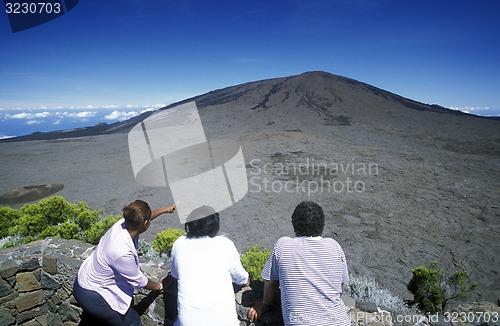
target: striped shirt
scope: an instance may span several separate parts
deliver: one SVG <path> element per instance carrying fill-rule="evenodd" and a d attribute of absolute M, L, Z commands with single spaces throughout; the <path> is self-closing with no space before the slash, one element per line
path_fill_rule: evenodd
<path fill-rule="evenodd" d="M 351 324 L 346 307 L 340 297 L 342 290 L 342 284 L 348 282 L 348 271 L 344 252 L 339 244 L 331 238 L 313 237 L 282 237 L 275 244 L 273 250 L 262 271 L 262 277 L 266 280 L 279 280 L 280 284 L 283 319 L 286 326 L 310 325 L 319 326 L 331 326 L 335 325 L 342 326 Z"/>

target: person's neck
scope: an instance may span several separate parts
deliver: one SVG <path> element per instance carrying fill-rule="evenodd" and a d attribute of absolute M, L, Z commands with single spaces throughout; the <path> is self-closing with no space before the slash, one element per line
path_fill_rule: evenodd
<path fill-rule="evenodd" d="M 139 236 L 140 232 L 137 230 L 128 230 L 128 232 L 130 235 L 133 241 L 134 240 Z"/>

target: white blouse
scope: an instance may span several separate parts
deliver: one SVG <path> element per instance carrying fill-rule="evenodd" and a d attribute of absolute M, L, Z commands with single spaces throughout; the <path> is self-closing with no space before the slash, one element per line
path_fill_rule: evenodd
<path fill-rule="evenodd" d="M 248 274 L 242 266 L 239 253 L 231 240 L 223 236 L 194 238 L 189 238 L 182 236 L 175 241 L 171 254 L 171 273 L 178 281 L 178 318 L 175 325 L 189 326 L 210 325 L 222 326 L 226 325 L 234 326 L 239 325 L 235 307 L 235 297 L 232 282 L 242 285 L 248 281 Z"/>

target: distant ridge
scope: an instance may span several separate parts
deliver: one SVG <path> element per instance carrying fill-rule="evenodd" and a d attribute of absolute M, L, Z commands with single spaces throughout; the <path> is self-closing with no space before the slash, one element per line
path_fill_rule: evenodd
<path fill-rule="evenodd" d="M 320 71 L 315 71 L 292 76 L 250 82 L 208 92 L 167 106 L 158 110 L 162 110 L 191 101 L 196 101 L 199 108 L 232 104 L 247 110 L 269 110 L 279 107 L 287 109 L 297 107 L 305 107 L 325 116 L 326 120 L 333 124 L 348 124 L 351 119 L 361 119 L 367 113 L 375 114 L 374 118 L 381 114 L 395 115 L 390 109 L 396 107 L 409 109 L 424 112 L 439 113 L 451 116 L 459 116 L 477 119 L 500 120 L 493 118 L 481 117 L 445 108 L 435 104 L 430 105 L 411 100 L 390 92 L 353 79 Z M 0 142 L 10 142 L 34 140 L 48 140 L 102 135 L 128 132 L 132 127 L 156 111 L 150 111 L 125 121 L 110 124 L 102 123 L 92 126 L 68 130 L 45 132 L 36 132 L 28 135 L 3 139 Z M 377 123 L 377 119 L 368 121 L 373 124 Z"/>

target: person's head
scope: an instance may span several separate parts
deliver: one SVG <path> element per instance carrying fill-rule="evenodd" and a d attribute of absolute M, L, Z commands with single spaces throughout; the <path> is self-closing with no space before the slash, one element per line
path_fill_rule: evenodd
<path fill-rule="evenodd" d="M 220 226 L 220 222 L 219 215 L 212 207 L 206 206 L 202 206 L 197 208 L 190 213 L 186 220 L 185 227 L 186 235 L 188 238 L 205 237 L 203 236 L 215 237 L 219 230 Z"/>
<path fill-rule="evenodd" d="M 147 203 L 141 200 L 136 200 L 124 207 L 122 211 L 126 226 L 127 230 L 132 231 L 139 231 L 140 234 L 145 231 L 149 228 L 151 215 L 152 211 Z"/>
<path fill-rule="evenodd" d="M 304 201 L 297 205 L 292 215 L 292 223 L 296 236 L 320 236 L 322 235 L 325 222 L 325 218 L 323 210 L 319 205 L 311 201 Z"/>

